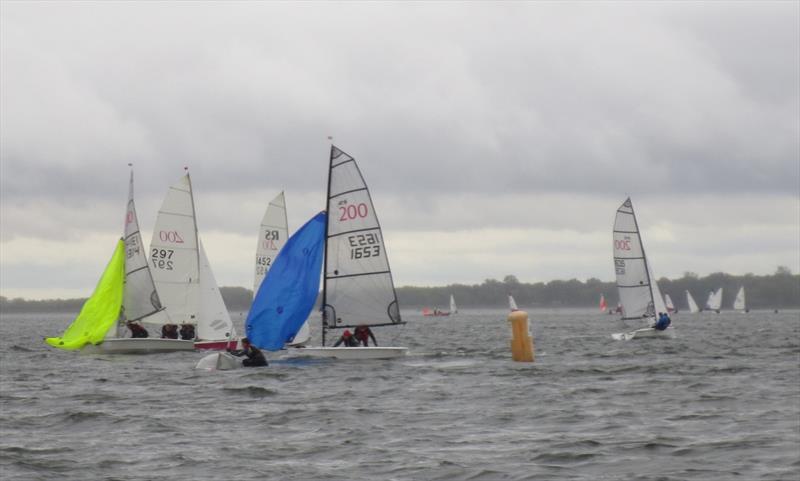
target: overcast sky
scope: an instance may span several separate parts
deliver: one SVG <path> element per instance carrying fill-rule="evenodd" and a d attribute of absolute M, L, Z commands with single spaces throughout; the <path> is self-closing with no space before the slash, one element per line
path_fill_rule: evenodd
<path fill-rule="evenodd" d="M 165 191 L 189 167 L 194 187 L 200 233 L 219 284 L 251 287 L 257 228 L 269 200 L 285 189 L 291 231 L 324 207 L 329 140 L 356 158 L 369 186 L 382 225 L 397 286 L 476 283 L 514 273 L 523 282 L 578 278 L 614 279 L 611 232 L 615 211 L 629 194 L 633 200 L 648 255 L 657 276 L 680 277 L 684 271 L 770 274 L 779 264 L 800 272 L 800 2 L 377 3 L 179 2 L 4 2 L 0 3 L 0 281 L 3 296 L 37 298 L 89 296 L 121 233 L 130 161 L 134 164 L 139 219 L 147 244 Z"/>

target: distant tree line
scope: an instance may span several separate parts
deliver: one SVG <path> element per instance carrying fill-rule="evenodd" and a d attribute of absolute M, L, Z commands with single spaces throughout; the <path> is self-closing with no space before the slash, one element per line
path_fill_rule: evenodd
<path fill-rule="evenodd" d="M 507 295 L 513 295 L 520 308 L 541 307 L 598 307 L 601 294 L 605 296 L 609 308 L 617 305 L 618 297 L 615 283 L 592 278 L 584 282 L 576 279 L 534 283 L 522 283 L 513 275 L 506 275 L 502 281 L 487 279 L 481 284 L 467 285 L 459 284 L 437 287 L 401 287 L 397 289 L 400 306 L 404 308 L 438 307 L 447 310 L 450 294 L 454 295 L 459 307 L 507 307 Z M 780 266 L 773 275 L 758 276 L 751 274 L 736 276 L 723 273 L 714 273 L 701 278 L 696 273 L 686 272 L 678 279 L 659 278 L 658 283 L 662 293 L 670 295 L 679 310 L 687 310 L 686 289 L 702 308 L 710 291 L 723 287 L 723 309 L 730 309 L 740 285 L 745 287 L 748 307 L 752 309 L 800 308 L 800 275 L 791 273 L 788 268 Z M 0 313 L 38 312 L 78 312 L 86 299 L 27 300 L 19 298 L 11 299 L 0 296 Z M 232 311 L 248 311 L 252 298 L 252 291 L 243 287 L 221 287 L 220 291 L 228 309 Z"/>
<path fill-rule="evenodd" d="M 502 281 L 487 279 L 481 284 L 470 285 L 456 284 L 440 287 L 403 287 L 396 289 L 401 307 L 437 307 L 447 310 L 450 294 L 454 295 L 458 307 L 507 307 L 507 296 L 512 295 L 520 308 L 533 307 L 598 307 L 600 296 L 604 295 L 609 307 L 615 307 L 619 299 L 615 282 L 606 282 L 593 278 L 583 282 L 576 279 L 534 283 L 522 283 L 513 275 L 507 275 Z M 700 307 L 703 307 L 710 291 L 723 287 L 723 309 L 730 309 L 740 286 L 745 288 L 748 307 L 753 309 L 800 308 L 800 275 L 792 274 L 788 268 L 782 266 L 772 275 L 758 276 L 751 274 L 737 276 L 721 273 L 715 273 L 701 278 L 695 273 L 687 272 L 679 279 L 659 278 L 658 284 L 663 294 L 669 294 L 678 309 L 683 310 L 688 309 L 685 291 L 689 290 Z"/>

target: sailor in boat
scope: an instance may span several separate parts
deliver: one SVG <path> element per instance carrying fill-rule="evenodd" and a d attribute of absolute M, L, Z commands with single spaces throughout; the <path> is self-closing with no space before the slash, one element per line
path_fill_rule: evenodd
<path fill-rule="evenodd" d="M 193 340 L 195 336 L 195 329 L 193 325 L 186 323 L 182 323 L 180 330 L 180 338 L 183 340 Z"/>
<path fill-rule="evenodd" d="M 161 339 L 178 339 L 178 329 L 177 325 L 173 324 L 166 324 L 162 326 L 162 332 Z"/>
<path fill-rule="evenodd" d="M 655 330 L 662 331 L 666 329 L 671 324 L 671 320 L 667 314 L 662 312 L 663 313 L 659 313 L 658 319 L 656 323 L 652 326 Z"/>
<path fill-rule="evenodd" d="M 369 327 L 365 325 L 360 325 L 356 327 L 354 336 L 359 343 L 365 347 L 369 347 L 369 339 L 371 338 L 374 346 L 377 347 L 378 345 L 375 337 L 373 333 Z"/>
<path fill-rule="evenodd" d="M 147 331 L 140 323 L 132 321 L 128 321 L 126 324 L 128 328 L 131 332 L 131 338 L 148 338 L 149 336 Z"/>
<path fill-rule="evenodd" d="M 345 329 L 341 337 L 337 341 L 334 345 L 334 348 L 344 344 L 344 347 L 359 347 L 359 341 L 352 334 L 348 329 Z"/>
<path fill-rule="evenodd" d="M 234 351 L 228 350 L 233 356 L 247 356 L 247 358 L 242 361 L 243 366 L 250 367 L 267 366 L 268 364 L 264 354 L 257 348 L 251 344 L 248 338 L 242 338 L 241 342 L 243 349 Z"/>

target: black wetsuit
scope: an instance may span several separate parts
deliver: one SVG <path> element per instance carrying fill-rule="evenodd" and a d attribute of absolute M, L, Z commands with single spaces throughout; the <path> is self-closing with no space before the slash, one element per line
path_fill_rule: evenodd
<path fill-rule="evenodd" d="M 268 363 L 263 353 L 257 348 L 251 345 L 246 348 L 242 350 L 230 352 L 234 355 L 239 356 L 244 355 L 248 357 L 242 361 L 243 366 L 250 367 L 267 366 Z"/>
<path fill-rule="evenodd" d="M 131 331 L 131 338 L 148 338 L 149 335 L 146 329 L 139 325 L 135 324 L 129 327 Z"/>
<path fill-rule="evenodd" d="M 355 336 L 351 335 L 347 337 L 342 336 L 334 345 L 335 348 L 343 344 L 346 347 L 358 347 L 359 343 Z"/>

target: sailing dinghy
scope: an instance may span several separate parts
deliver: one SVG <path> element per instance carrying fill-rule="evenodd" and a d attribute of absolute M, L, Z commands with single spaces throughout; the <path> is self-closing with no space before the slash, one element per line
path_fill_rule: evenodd
<path fill-rule="evenodd" d="M 686 292 L 688 308 L 690 313 L 696 313 L 700 312 L 699 308 L 693 297 L 687 289 Z"/>
<path fill-rule="evenodd" d="M 395 290 L 381 229 L 369 191 L 354 158 L 332 145 L 330 155 L 326 212 L 325 255 L 323 274 L 321 346 L 289 350 L 291 355 L 345 359 L 385 359 L 406 356 L 407 347 L 328 347 L 326 343 L 329 333 L 364 325 L 369 327 L 394 326 L 402 323 Z"/>
<path fill-rule="evenodd" d="M 235 330 L 223 300 L 198 233 L 194 200 L 190 176 L 188 172 L 170 187 L 159 211 L 150 247 L 150 258 L 154 281 L 167 312 L 173 323 L 193 325 L 195 330 L 194 348 L 217 350 L 236 347 Z"/>
<path fill-rule="evenodd" d="M 172 322 L 161 303 L 145 254 L 145 250 L 140 234 L 133 193 L 133 172 L 131 172 L 127 208 L 125 216 L 124 237 L 120 242 L 122 250 L 122 276 L 118 279 L 114 278 L 113 285 L 108 283 L 107 278 L 111 263 L 94 294 L 84 306 L 75 322 L 65 333 L 62 339 L 72 337 L 73 327 L 89 321 L 91 327 L 78 343 L 72 341 L 65 344 L 47 342 L 56 347 L 68 349 L 83 348 L 85 352 L 102 353 L 139 354 L 188 350 L 194 350 L 193 342 L 173 339 L 123 337 L 127 332 L 127 321 L 139 322 L 152 328 L 158 328 Z M 114 299 L 110 292 L 117 292 L 117 288 L 121 295 L 119 304 L 114 304 L 116 310 L 110 319 L 111 310 L 102 315 L 95 313 L 87 317 L 87 312 L 96 311 L 94 305 L 100 302 L 108 306 L 110 301 L 97 299 Z M 86 330 L 85 326 L 78 330 Z"/>
<path fill-rule="evenodd" d="M 677 313 L 677 311 L 671 298 L 669 294 L 665 294 L 664 296 L 666 308 L 668 313 Z"/>
<path fill-rule="evenodd" d="M 509 295 L 508 298 L 509 308 L 511 312 L 514 312 L 519 310 L 517 304 L 514 299 L 512 295 Z"/>
<path fill-rule="evenodd" d="M 318 294 L 325 236 L 326 214 L 322 212 L 311 219 L 288 239 L 268 271 L 254 298 L 245 323 L 245 332 L 251 343 L 258 348 L 273 351 L 277 351 L 291 345 L 313 309 Z M 206 356 L 196 365 L 196 369 L 219 370 L 235 369 L 243 366 L 240 359 L 224 351 Z"/>
<path fill-rule="evenodd" d="M 746 307 L 745 292 L 744 288 L 745 287 L 741 286 L 734 301 L 733 306 L 734 310 L 740 313 L 748 313 L 749 309 Z"/>
<path fill-rule="evenodd" d="M 614 259 L 617 285 L 622 306 L 622 319 L 647 319 L 650 326 L 654 325 L 659 313 L 666 313 L 667 309 L 650 267 L 644 250 L 640 232 L 630 197 L 617 210 L 613 231 Z M 647 327 L 628 332 L 612 334 L 612 338 L 619 340 L 627 340 L 646 337 L 674 337 L 674 328 L 670 327 L 660 332 L 652 327 Z"/>
<path fill-rule="evenodd" d="M 254 288 L 253 293 L 255 298 L 263 281 L 288 238 L 288 227 L 287 212 L 284 192 L 282 192 L 269 203 L 261 222 L 259 232 L 255 260 Z M 309 324 L 305 322 L 289 345 L 294 346 L 301 345 L 308 341 L 310 337 Z"/>
<path fill-rule="evenodd" d="M 706 302 L 705 309 L 713 311 L 719 314 L 720 312 L 722 301 L 723 288 L 721 287 L 716 291 L 711 291 Z"/>

